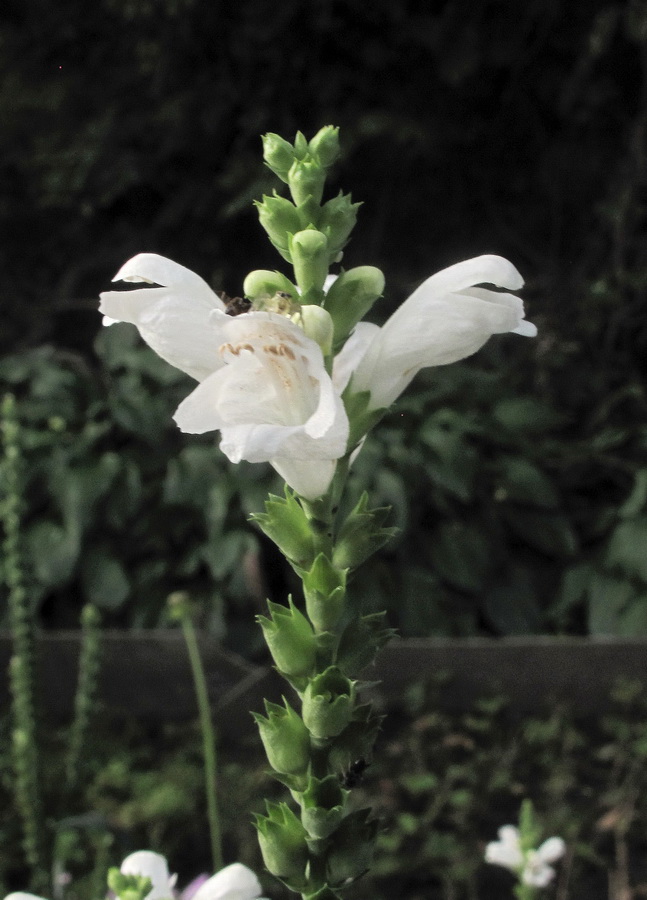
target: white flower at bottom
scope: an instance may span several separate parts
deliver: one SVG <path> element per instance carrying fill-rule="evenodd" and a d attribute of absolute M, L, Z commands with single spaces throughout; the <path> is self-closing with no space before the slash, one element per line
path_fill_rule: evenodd
<path fill-rule="evenodd" d="M 565 849 L 565 842 L 560 837 L 552 837 L 543 842 L 536 850 L 522 851 L 518 827 L 507 825 L 498 830 L 499 841 L 488 843 L 485 850 L 485 861 L 509 869 L 525 884 L 540 888 L 547 886 L 555 876 L 555 871 L 551 865 L 563 856 Z"/>
<path fill-rule="evenodd" d="M 129 291 L 112 291 L 101 294 L 100 312 L 113 319 L 135 324 L 144 340 L 164 359 L 201 382 L 177 409 L 175 420 L 183 432 L 198 433 L 221 430 L 221 448 L 231 461 L 270 462 L 290 486 L 306 499 L 314 499 L 326 492 L 334 473 L 337 460 L 346 453 L 349 425 L 344 406 L 326 370 L 321 349 L 298 325 L 276 312 L 254 311 L 236 316 L 227 315 L 222 301 L 199 276 L 182 266 L 154 254 L 139 254 L 122 266 L 115 279 L 161 285 Z"/>
<path fill-rule="evenodd" d="M 167 862 L 164 856 L 149 850 L 141 850 L 133 853 L 124 859 L 120 868 L 121 874 L 143 876 L 149 878 L 152 884 L 151 890 L 146 896 L 145 900 L 170 900 L 174 895 L 174 888 L 176 880 L 176 875 L 170 876 Z"/>
<path fill-rule="evenodd" d="M 191 900 L 256 900 L 260 895 L 262 888 L 256 875 L 248 868 L 240 863 L 233 863 L 218 872 L 201 885 Z"/>

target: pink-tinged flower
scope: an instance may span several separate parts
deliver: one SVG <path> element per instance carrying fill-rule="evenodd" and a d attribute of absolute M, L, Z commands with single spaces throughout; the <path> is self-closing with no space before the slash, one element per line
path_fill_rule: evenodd
<path fill-rule="evenodd" d="M 262 890 L 258 877 L 247 867 L 239 863 L 233 863 L 209 878 L 201 879 L 197 890 L 193 881 L 179 896 L 180 900 L 258 900 Z M 151 851 L 137 851 L 126 858 L 121 867 L 121 873 L 149 877 L 152 883 L 152 889 L 144 900 L 161 900 L 165 898 L 172 900 L 178 895 L 174 889 L 176 876 L 169 877 L 167 861 L 164 857 Z"/>
<path fill-rule="evenodd" d="M 201 383 L 180 405 L 174 417 L 182 431 L 196 433 L 221 430 L 221 448 L 231 461 L 270 462 L 290 486 L 306 499 L 314 499 L 326 492 L 334 473 L 336 462 L 345 452 L 350 428 L 344 406 L 325 368 L 321 347 L 286 316 L 274 312 L 254 311 L 235 316 L 227 315 L 222 301 L 200 277 L 174 262 L 154 254 L 139 254 L 122 267 L 114 279 L 161 285 L 130 291 L 112 291 L 101 294 L 100 311 L 113 320 L 136 324 L 144 340 L 164 359 Z"/>
<path fill-rule="evenodd" d="M 448 364 L 470 356 L 483 346 L 493 334 L 511 332 L 527 336 L 537 335 L 536 327 L 525 320 L 522 301 L 516 295 L 480 286 L 487 283 L 508 290 L 518 290 L 524 284 L 521 275 L 509 261 L 497 256 L 486 255 L 455 264 L 433 275 L 420 285 L 381 327 L 360 321 L 335 361 L 335 383 L 340 391 L 350 383 L 352 393 L 370 391 L 370 409 L 386 408 L 393 403 L 421 369 Z"/>
<path fill-rule="evenodd" d="M 560 859 L 565 851 L 565 843 L 560 837 L 552 837 L 543 842 L 538 848 L 523 852 L 518 827 L 507 825 L 498 830 L 499 840 L 488 844 L 485 851 L 485 861 L 506 868 L 515 873 L 521 882 L 530 886 L 541 888 L 545 887 L 554 879 L 555 871 L 551 864 Z"/>

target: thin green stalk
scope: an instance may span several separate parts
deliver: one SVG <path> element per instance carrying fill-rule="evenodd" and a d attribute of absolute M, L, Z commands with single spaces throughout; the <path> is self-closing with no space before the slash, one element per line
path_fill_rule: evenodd
<path fill-rule="evenodd" d="M 181 624 L 192 671 L 202 737 L 207 811 L 209 825 L 213 871 L 219 871 L 223 866 L 221 829 L 217 797 L 217 757 L 215 733 L 211 716 L 211 711 L 205 675 L 195 630 L 186 595 L 176 594 L 170 598 Z"/>
<path fill-rule="evenodd" d="M 82 637 L 79 661 L 79 669 L 76 692 L 74 700 L 74 716 L 70 731 L 68 754 L 66 764 L 66 780 L 68 792 L 78 785 L 82 760 L 97 700 L 98 676 L 100 664 L 100 614 L 92 604 L 87 604 L 81 613 Z"/>
<path fill-rule="evenodd" d="M 31 870 L 31 885 L 34 891 L 41 892 L 47 890 L 48 878 L 44 858 L 44 840 L 36 730 L 36 721 L 33 676 L 33 623 L 24 581 L 23 562 L 20 544 L 20 457 L 19 428 L 13 395 L 6 395 L 2 404 L 3 469 L 5 492 L 1 509 L 1 517 L 4 528 L 3 550 L 6 586 L 8 590 L 9 619 L 13 642 L 13 654 L 10 662 L 9 675 L 12 700 L 14 765 L 16 801 L 22 819 L 24 836 L 23 843 L 26 857 Z"/>

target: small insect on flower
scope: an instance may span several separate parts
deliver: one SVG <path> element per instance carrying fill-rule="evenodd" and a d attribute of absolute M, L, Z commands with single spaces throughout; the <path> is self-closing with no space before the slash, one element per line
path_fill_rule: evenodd
<path fill-rule="evenodd" d="M 276 291 L 274 295 L 262 295 L 257 298 L 254 304 L 255 310 L 267 312 L 274 312 L 284 316 L 290 317 L 301 311 L 301 305 L 296 301 L 294 301 L 291 294 L 284 291 Z"/>
<path fill-rule="evenodd" d="M 250 311 L 252 307 L 251 301 L 245 298 L 239 297 L 230 297 L 224 291 L 216 292 L 225 305 L 225 314 L 232 316 L 237 316 Z"/>
<path fill-rule="evenodd" d="M 360 758 L 352 763 L 344 774 L 340 778 L 343 788 L 351 789 L 360 785 L 363 779 L 364 774 L 369 765 L 369 764 L 364 758 Z"/>

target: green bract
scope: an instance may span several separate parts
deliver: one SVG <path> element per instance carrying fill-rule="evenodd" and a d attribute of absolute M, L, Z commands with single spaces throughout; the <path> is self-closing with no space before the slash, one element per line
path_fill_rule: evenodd
<path fill-rule="evenodd" d="M 352 718 L 356 695 L 355 683 L 345 676 L 337 666 L 330 666 L 325 671 L 311 679 L 304 691 L 302 713 L 304 722 L 314 738 L 321 741 L 336 737 L 344 730 Z"/>
<path fill-rule="evenodd" d="M 284 699 L 284 707 L 265 700 L 267 718 L 253 712 L 270 765 L 280 774 L 293 775 L 301 775 L 307 770 L 310 757 L 310 738 L 306 727 L 298 715 Z"/>
<path fill-rule="evenodd" d="M 300 821 L 285 803 L 276 804 L 266 801 L 267 815 L 256 815 L 255 820 L 260 847 L 264 862 L 268 870 L 287 884 L 292 890 L 299 891 L 307 884 L 306 869 L 308 858 L 308 849 L 306 841 L 306 833 Z"/>
<path fill-rule="evenodd" d="M 320 553 L 316 558 L 311 568 L 300 572 L 303 582 L 307 613 L 316 631 L 326 631 L 335 627 L 340 618 L 344 608 L 346 580 L 346 571 L 335 568 L 329 559 L 324 553 Z"/>
<path fill-rule="evenodd" d="M 265 639 L 277 667 L 281 673 L 291 677 L 305 677 L 312 673 L 315 663 L 317 645 L 312 627 L 305 616 L 295 607 L 290 596 L 288 607 L 268 601 L 271 619 L 258 615 L 257 620 L 262 627 Z"/>

